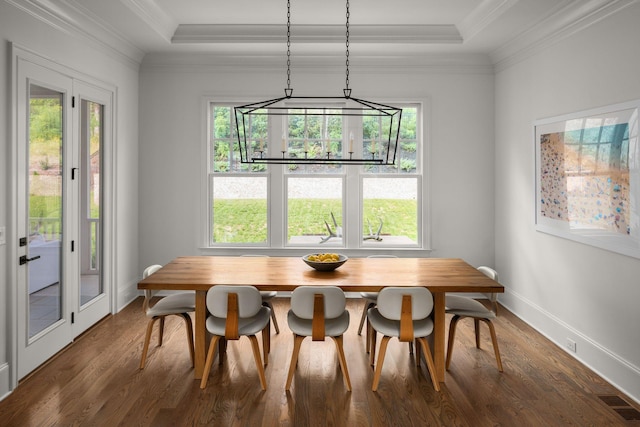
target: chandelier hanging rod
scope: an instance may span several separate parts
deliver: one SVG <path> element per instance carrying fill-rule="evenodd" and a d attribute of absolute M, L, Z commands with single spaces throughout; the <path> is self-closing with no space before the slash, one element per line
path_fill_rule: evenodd
<path fill-rule="evenodd" d="M 302 96 L 294 97 L 291 85 L 291 1 L 287 0 L 287 29 L 286 80 L 285 96 L 235 107 L 234 111 L 241 163 L 326 164 L 395 165 L 402 113 L 402 109 L 372 101 L 351 97 L 349 65 L 350 61 L 350 7 L 349 0 L 346 0 L 345 63 L 345 86 L 342 97 L 336 96 Z M 362 124 L 363 130 L 365 119 L 369 127 L 367 132 L 354 136 L 355 125 L 347 120 L 333 121 L 331 125 L 331 138 L 326 137 L 329 127 L 329 118 L 363 116 Z M 265 117 L 289 117 L 286 119 L 280 118 L 283 131 L 282 144 L 277 143 L 271 132 L 272 120 L 265 128 Z M 307 118 L 323 118 L 323 137 L 308 136 Z M 304 138 L 297 136 L 300 130 L 291 127 L 293 123 L 299 123 L 304 118 Z M 322 141 L 320 150 L 317 141 Z M 279 129 L 279 125 L 275 124 L 275 129 Z M 349 140 L 345 139 L 348 132 Z"/>

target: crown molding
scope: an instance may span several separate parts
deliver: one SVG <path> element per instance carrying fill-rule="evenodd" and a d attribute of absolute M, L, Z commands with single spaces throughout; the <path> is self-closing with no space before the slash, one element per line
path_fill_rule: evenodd
<path fill-rule="evenodd" d="M 164 40 L 171 43 L 171 39 L 178 25 L 178 23 L 162 9 L 158 6 L 156 1 L 152 0 L 119 0 L 124 5 L 143 21 L 150 28 Z"/>
<path fill-rule="evenodd" d="M 138 68 L 145 53 L 121 37 L 114 31 L 104 26 L 101 20 L 93 16 L 82 6 L 74 0 L 4 0 L 8 3 L 55 29 L 66 34 L 80 37 L 90 42 L 121 62 L 136 69 Z"/>
<path fill-rule="evenodd" d="M 177 27 L 171 40 L 173 44 L 190 43 L 285 43 L 287 39 L 287 25 L 270 25 L 182 24 Z M 395 43 L 422 44 L 442 43 L 461 44 L 463 39 L 455 25 L 349 25 L 349 41 L 356 43 L 378 43 L 382 44 Z M 291 41 L 298 43 L 345 43 L 345 25 L 291 25 Z"/>
<path fill-rule="evenodd" d="M 495 65 L 496 71 L 500 71 L 526 59 L 555 44 L 562 40 L 575 34 L 639 1 L 640 0 L 572 0 L 547 18 L 523 33 L 518 37 L 506 43 L 494 51 L 490 55 L 492 61 Z"/>
<path fill-rule="evenodd" d="M 476 35 L 493 23 L 497 19 L 514 5 L 521 0 L 485 0 L 466 17 L 458 24 L 458 28 L 464 40 L 469 41 Z"/>

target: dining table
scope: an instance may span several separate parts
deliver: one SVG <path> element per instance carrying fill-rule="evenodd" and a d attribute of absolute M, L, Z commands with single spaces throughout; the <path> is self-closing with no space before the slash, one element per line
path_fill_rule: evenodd
<path fill-rule="evenodd" d="M 262 291 L 290 292 L 301 286 L 337 286 L 347 293 L 378 292 L 387 286 L 426 287 L 433 295 L 434 307 L 431 315 L 433 319 L 432 349 L 437 379 L 443 383 L 445 379 L 445 297 L 446 292 L 467 293 L 504 293 L 504 287 L 460 258 L 349 258 L 346 263 L 332 271 L 318 271 L 307 265 L 301 257 L 286 257 L 280 256 L 254 257 L 202 255 L 177 257 L 156 272 L 138 283 L 138 289 L 195 291 L 194 359 L 194 378 L 199 379 L 203 376 L 207 341 L 206 320 L 207 316 L 206 295 L 210 288 L 217 285 L 251 285 Z"/>

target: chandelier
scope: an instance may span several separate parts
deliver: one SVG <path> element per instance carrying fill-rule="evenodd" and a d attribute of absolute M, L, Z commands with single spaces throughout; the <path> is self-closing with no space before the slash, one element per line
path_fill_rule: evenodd
<path fill-rule="evenodd" d="M 395 165 L 402 112 L 400 108 L 352 97 L 349 85 L 349 0 L 346 3 L 346 78 L 342 96 L 293 96 L 291 85 L 291 25 L 290 0 L 287 0 L 287 86 L 284 90 L 286 96 L 234 107 L 236 127 L 242 163 L 315 164 Z M 282 134 L 282 139 L 275 136 Z M 367 133 L 361 131 L 366 127 Z"/>

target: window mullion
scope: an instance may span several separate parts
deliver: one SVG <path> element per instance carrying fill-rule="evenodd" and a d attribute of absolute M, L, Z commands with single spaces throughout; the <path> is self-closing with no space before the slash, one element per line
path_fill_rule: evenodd
<path fill-rule="evenodd" d="M 344 229 L 346 233 L 345 242 L 345 246 L 349 248 L 356 248 L 360 247 L 362 226 L 361 223 L 361 216 L 362 195 L 360 182 L 361 180 L 360 173 L 362 166 L 352 166 L 347 168 L 345 178 L 343 197 L 343 207 Z"/>
<path fill-rule="evenodd" d="M 345 188 L 343 194 L 343 208 L 344 228 L 346 232 L 345 246 L 349 248 L 356 248 L 360 247 L 361 237 L 362 233 L 361 216 L 362 194 L 361 190 L 360 177 L 363 167 L 361 166 L 351 166 L 345 168 Z M 343 141 L 354 136 L 353 147 L 356 156 L 361 156 L 363 130 L 362 129 L 363 124 L 362 117 L 358 116 L 350 116 L 348 121 L 345 132 L 343 136 Z"/>
<path fill-rule="evenodd" d="M 285 246 L 286 238 L 286 216 L 287 209 L 286 202 L 286 183 L 284 173 L 285 165 L 275 164 L 270 164 L 268 168 L 269 177 L 268 182 L 268 216 L 269 238 L 269 246 L 277 248 L 281 248 Z M 268 134 L 270 151 L 275 150 L 275 147 L 279 147 L 280 139 L 284 132 L 283 127 L 283 120 L 270 116 L 268 124 Z"/>
<path fill-rule="evenodd" d="M 286 180 L 283 172 L 285 165 L 277 164 L 269 164 L 268 195 L 269 203 L 268 214 L 269 237 L 270 247 L 280 248 L 285 246 L 286 238 L 286 217 L 287 213 L 286 202 Z"/>

